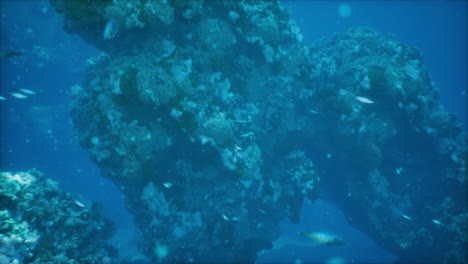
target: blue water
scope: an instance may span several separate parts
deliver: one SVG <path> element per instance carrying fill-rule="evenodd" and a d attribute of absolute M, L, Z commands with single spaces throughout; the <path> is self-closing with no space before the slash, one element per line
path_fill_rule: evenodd
<path fill-rule="evenodd" d="M 100 169 L 89 160 L 87 153 L 78 145 L 72 125 L 68 118 L 69 88 L 82 80 L 88 59 L 100 52 L 77 36 L 66 34 L 62 29 L 62 19 L 52 10 L 47 1 L 0 1 L 1 25 L 0 50 L 20 50 L 24 55 L 14 59 L 1 59 L 0 96 L 19 88 L 24 88 L 36 91 L 37 95 L 26 100 L 12 100 L 0 101 L 0 169 L 7 171 L 20 171 L 37 168 L 48 176 L 60 182 L 65 190 L 83 195 L 86 199 L 99 201 L 104 205 L 107 216 L 116 222 L 119 230 L 113 243 L 120 248 L 122 256 L 138 254 L 136 247 L 139 236 L 138 230 L 133 226 L 132 218 L 126 211 L 120 193 L 110 181 L 100 176 Z M 350 17 L 340 17 L 337 11 L 340 1 L 284 1 L 292 10 L 292 16 L 301 30 L 306 44 L 353 26 L 370 26 L 385 34 L 393 34 L 401 42 L 417 46 L 423 52 L 426 64 L 431 72 L 433 80 L 439 89 L 441 102 L 449 111 L 457 114 L 457 120 L 465 125 L 468 121 L 467 108 L 467 1 L 352 1 L 348 3 L 351 8 Z M 342 257 L 349 262 L 391 263 L 396 257 L 375 245 L 370 238 L 351 227 L 342 212 L 327 201 L 325 195 L 315 203 L 304 206 L 299 226 L 284 221 L 282 227 L 284 235 L 294 238 L 296 231 L 320 229 L 341 234 L 348 241 L 344 248 L 305 248 L 295 245 L 261 254 L 258 263 L 268 263 L 274 260 L 286 263 L 298 263 L 298 260 L 324 262 L 333 257 Z"/>

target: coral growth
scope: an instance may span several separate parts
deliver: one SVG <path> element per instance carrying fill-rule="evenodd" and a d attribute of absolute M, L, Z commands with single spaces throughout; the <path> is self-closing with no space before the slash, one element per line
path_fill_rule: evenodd
<path fill-rule="evenodd" d="M 27 172 L 10 173 L 0 171 L 0 263 L 85 263 L 89 264 L 106 263 L 115 263 L 116 250 L 107 244 L 106 240 L 111 238 L 114 231 L 112 222 L 104 218 L 100 207 L 96 204 L 89 204 L 77 196 L 63 191 L 55 181 L 45 178 L 39 171 L 34 170 Z"/>
<path fill-rule="evenodd" d="M 461 261 L 468 241 L 459 232 L 466 206 L 462 182 L 466 184 L 466 138 L 437 100 L 436 91 L 418 50 L 368 28 L 355 28 L 318 41 L 308 48 L 304 45 L 298 28 L 277 1 L 135 1 L 115 1 L 103 2 L 86 15 L 98 21 L 116 21 L 122 29 L 118 37 L 104 41 L 101 32 L 87 29 L 65 2 L 54 0 L 53 4 L 64 14 L 66 23 L 89 42 L 105 51 L 88 70 L 80 88 L 75 88 L 71 115 L 81 143 L 109 178 L 121 186 L 129 208 L 144 236 L 142 245 L 146 255 L 154 262 L 254 262 L 258 251 L 269 248 L 279 235 L 279 222 L 286 217 L 297 221 L 303 199 L 315 199 L 319 180 L 315 167 L 334 172 L 320 178 L 337 204 L 356 220 L 353 224 L 373 237 L 377 242 L 398 255 L 401 261 Z M 459 219 L 440 226 L 426 219 Z M 449 209 L 433 206 L 447 199 L 452 201 Z M 315 154 L 320 152 L 331 161 L 323 161 Z M 434 250 L 430 241 L 443 241 Z M 418 252 L 428 253 L 422 259 Z M 446 237 L 457 237 L 447 242 Z"/>

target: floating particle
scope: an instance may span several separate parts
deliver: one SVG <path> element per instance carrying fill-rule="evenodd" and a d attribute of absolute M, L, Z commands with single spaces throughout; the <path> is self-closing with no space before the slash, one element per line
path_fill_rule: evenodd
<path fill-rule="evenodd" d="M 397 168 L 396 171 L 397 174 L 400 175 L 402 173 L 403 169 L 404 168 Z"/>
<path fill-rule="evenodd" d="M 100 139 L 98 137 L 94 136 L 93 138 L 92 136 L 91 143 L 94 145 L 98 145 L 100 143 Z"/>
<path fill-rule="evenodd" d="M 343 18 L 345 18 L 350 17 L 352 13 L 352 9 L 350 5 L 345 3 L 343 3 L 339 5 L 337 9 L 338 15 Z"/>

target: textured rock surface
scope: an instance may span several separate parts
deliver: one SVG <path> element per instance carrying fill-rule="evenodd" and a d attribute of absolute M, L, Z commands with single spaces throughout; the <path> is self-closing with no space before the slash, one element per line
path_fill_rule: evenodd
<path fill-rule="evenodd" d="M 167 2 L 166 12 L 175 12 L 175 18 L 159 21 L 157 17 L 138 16 L 138 20 L 144 24 L 144 28 L 121 26 L 120 36 L 110 40 L 104 50 L 108 53 L 96 59 L 82 85 L 73 89 L 75 100 L 72 109 L 72 116 L 82 144 L 109 177 L 122 186 L 128 205 L 144 235 L 143 247 L 147 256 L 154 261 L 237 262 L 254 262 L 257 251 L 270 248 L 273 240 L 279 236 L 278 222 L 287 217 L 297 221 L 303 198 L 314 199 L 318 180 L 312 162 L 305 155 L 301 147 L 276 145 L 296 129 L 292 118 L 290 127 L 281 121 L 290 119 L 295 107 L 291 101 L 296 93 L 283 78 L 271 76 L 273 72 L 292 71 L 289 64 L 284 66 L 272 64 L 272 60 L 288 59 L 288 54 L 276 54 L 272 47 L 256 34 L 265 35 L 278 51 L 280 42 L 283 49 L 295 49 L 297 53 L 306 52 L 305 48 L 297 45 L 297 36 L 292 25 L 275 2 L 201 2 L 196 7 L 194 1 L 186 2 Z M 132 37 L 131 48 L 122 50 L 122 38 L 137 33 L 141 35 Z M 103 36 L 87 32 L 87 40 L 99 46 Z M 115 2 L 104 9 L 114 11 L 128 8 Z M 151 5 L 141 5 L 140 13 L 153 13 Z M 272 24 L 269 28 L 257 27 L 257 20 Z M 109 18 L 103 17 L 102 28 Z M 75 25 L 73 19 L 66 24 Z M 246 51 L 239 57 L 238 51 Z M 254 16 L 261 11 L 261 17 Z M 132 5 L 139 6 L 135 0 Z"/>
<path fill-rule="evenodd" d="M 303 198 L 314 200 L 319 179 L 313 164 L 333 171 L 322 178 L 334 199 L 348 215 L 353 224 L 369 234 L 382 246 L 396 253 L 402 261 L 425 260 L 463 262 L 467 243 L 466 228 L 462 223 L 466 217 L 466 137 L 453 123 L 453 119 L 437 101 L 437 92 L 428 75 L 418 51 L 366 28 L 356 28 L 317 42 L 311 47 L 305 47 L 298 29 L 276 1 L 163 1 L 156 3 L 144 1 L 103 1 L 96 5 L 88 1 L 76 2 L 73 9 L 67 1 L 53 0 L 52 4 L 64 15 L 66 29 L 106 52 L 94 60 L 82 85 L 72 88 L 74 99 L 71 115 L 82 145 L 110 179 L 122 187 L 129 208 L 144 236 L 143 249 L 152 261 L 197 262 L 253 262 L 259 250 L 271 247 L 271 242 L 278 237 L 278 223 L 286 217 L 297 220 Z M 104 40 L 103 30 L 116 22 L 119 33 L 113 38 Z M 332 157 L 333 164 L 321 161 L 314 152 Z"/>

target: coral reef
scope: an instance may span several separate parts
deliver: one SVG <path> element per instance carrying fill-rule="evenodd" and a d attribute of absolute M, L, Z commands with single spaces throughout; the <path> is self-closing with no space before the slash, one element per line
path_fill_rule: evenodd
<path fill-rule="evenodd" d="M 106 243 L 106 240 L 111 238 L 114 231 L 113 223 L 103 217 L 100 207 L 96 204 L 89 204 L 77 196 L 61 190 L 58 183 L 46 178 L 39 172 L 35 170 L 13 173 L 0 171 L 0 263 L 90 263 L 115 263 L 116 250 Z"/>
<path fill-rule="evenodd" d="M 102 22 L 99 28 L 104 29 L 107 20 L 119 23 L 118 37 L 104 40 L 100 29 L 87 30 L 81 20 L 70 14 L 84 10 L 67 8 L 64 0 L 55 0 L 51 3 L 65 16 L 65 23 L 86 40 L 104 51 L 88 69 L 86 79 L 72 89 L 73 101 L 71 116 L 81 144 L 109 178 L 119 185 L 126 198 L 128 208 L 143 233 L 143 251 L 154 262 L 193 262 L 254 263 L 258 251 L 270 248 L 279 234 L 278 223 L 285 218 L 297 221 L 303 199 L 316 199 L 319 180 L 333 194 L 333 198 L 348 215 L 354 225 L 372 236 L 379 244 L 397 254 L 402 262 L 432 260 L 462 263 L 467 257 L 463 251 L 468 242 L 463 232 L 466 215 L 465 187 L 466 181 L 467 139 L 437 100 L 437 91 L 417 49 L 402 44 L 369 28 L 355 28 L 316 42 L 310 48 L 304 45 L 298 28 L 277 1 L 163 1 L 152 3 L 141 0 L 125 5 L 123 1 L 103 1 L 87 15 Z M 334 172 L 319 177 L 315 166 Z M 333 165 L 316 157 L 319 152 L 333 160 Z"/>

